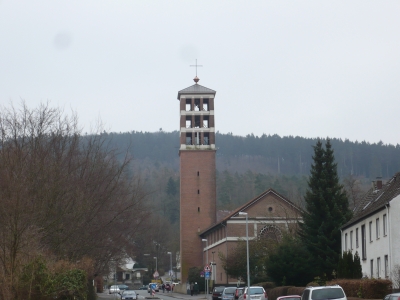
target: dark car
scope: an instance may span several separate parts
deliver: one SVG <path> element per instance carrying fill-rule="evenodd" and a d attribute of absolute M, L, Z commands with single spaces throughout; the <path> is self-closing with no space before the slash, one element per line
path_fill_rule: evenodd
<path fill-rule="evenodd" d="M 148 285 L 143 285 L 138 289 L 141 290 L 147 290 L 148 289 Z"/>
<path fill-rule="evenodd" d="M 118 285 L 120 291 L 121 290 L 122 291 L 123 290 L 127 290 L 130 288 L 126 285 Z"/>
<path fill-rule="evenodd" d="M 392 293 L 394 294 L 389 294 L 385 296 L 383 300 L 400 300 L 400 293 Z"/>
<path fill-rule="evenodd" d="M 217 286 L 219 287 L 214 287 L 212 294 L 212 300 L 221 300 L 221 296 L 223 291 L 225 288 L 225 286 Z"/>

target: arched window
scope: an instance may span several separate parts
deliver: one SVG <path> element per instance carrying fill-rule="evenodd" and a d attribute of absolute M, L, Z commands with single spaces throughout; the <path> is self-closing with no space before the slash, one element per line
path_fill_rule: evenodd
<path fill-rule="evenodd" d="M 279 242 L 282 240 L 282 235 L 281 230 L 277 227 L 273 225 L 265 225 L 260 231 L 260 238 L 269 239 L 274 241 Z"/>

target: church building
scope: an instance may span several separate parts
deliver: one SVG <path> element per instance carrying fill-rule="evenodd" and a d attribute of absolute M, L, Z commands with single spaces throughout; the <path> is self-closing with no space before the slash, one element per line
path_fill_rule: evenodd
<path fill-rule="evenodd" d="M 243 240 L 246 236 L 246 226 L 248 226 L 249 239 L 266 238 L 278 240 L 282 237 L 283 231 L 294 230 L 301 215 L 301 209 L 271 188 L 237 209 L 221 220 L 217 221 L 216 198 L 216 152 L 215 129 L 215 116 L 214 103 L 216 91 L 197 84 L 199 80 L 196 75 L 194 79 L 195 84 L 178 92 L 178 99 L 180 103 L 180 147 L 179 151 L 180 161 L 180 252 L 181 284 L 177 291 L 186 293 L 186 285 L 190 268 L 210 265 L 212 269 L 212 279 L 215 284 L 237 284 L 237 278 L 229 278 L 223 269 L 218 255 L 220 251 L 226 258 L 229 254 L 229 250 L 234 248 L 239 240 Z"/>

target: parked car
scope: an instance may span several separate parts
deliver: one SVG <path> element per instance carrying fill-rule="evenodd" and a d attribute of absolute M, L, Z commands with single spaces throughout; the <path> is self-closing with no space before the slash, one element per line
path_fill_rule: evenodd
<path fill-rule="evenodd" d="M 239 295 L 239 300 L 268 300 L 268 297 L 263 287 L 256 286 L 253 286 L 249 287 L 245 287 L 243 294 L 240 297 Z"/>
<path fill-rule="evenodd" d="M 384 297 L 383 300 L 400 300 L 400 293 L 392 293 L 394 294 L 389 294 Z"/>
<path fill-rule="evenodd" d="M 235 300 L 238 300 L 241 295 L 243 294 L 244 290 L 244 288 L 236 288 L 236 289 L 234 297 Z"/>
<path fill-rule="evenodd" d="M 135 291 L 133 290 L 124 290 L 120 292 L 121 298 L 121 299 L 126 300 L 137 300 L 137 295 Z"/>
<path fill-rule="evenodd" d="M 143 285 L 138 289 L 141 290 L 147 290 L 148 289 L 148 285 Z"/>
<path fill-rule="evenodd" d="M 221 300 L 221 296 L 223 291 L 225 287 L 226 286 L 217 286 L 219 287 L 214 287 L 212 294 L 212 300 Z"/>
<path fill-rule="evenodd" d="M 122 290 L 127 290 L 130 288 L 126 285 L 118 285 L 119 289 Z"/>
<path fill-rule="evenodd" d="M 238 288 L 234 287 L 225 287 L 221 295 L 221 300 L 233 300 L 235 295 L 236 289 Z"/>
<path fill-rule="evenodd" d="M 341 286 L 337 285 L 336 285 L 331 286 L 308 287 L 303 291 L 302 297 L 301 295 L 301 300 L 320 300 L 324 299 L 347 300 L 347 298 L 344 291 Z"/>
<path fill-rule="evenodd" d="M 276 300 L 300 300 L 301 298 L 301 296 L 297 295 L 289 295 L 285 296 L 282 296 L 277 298 Z"/>
<path fill-rule="evenodd" d="M 120 291 L 119 286 L 117 285 L 113 285 L 111 286 L 110 286 L 109 290 L 109 294 L 113 294 L 121 292 Z"/>

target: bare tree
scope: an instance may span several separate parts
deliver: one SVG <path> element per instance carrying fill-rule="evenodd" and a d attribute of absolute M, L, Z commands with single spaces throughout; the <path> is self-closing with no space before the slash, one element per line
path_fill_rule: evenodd
<path fill-rule="evenodd" d="M 110 147 L 103 135 L 95 134 L 83 137 L 79 129 L 76 115 L 65 116 L 62 111 L 44 104 L 35 109 L 29 109 L 23 102 L 20 108 L 2 108 L 0 114 L 0 289 L 12 291 L 14 299 L 18 299 L 18 282 L 22 267 L 40 255 L 77 263 L 85 257 L 90 257 L 94 263 L 93 273 L 98 274 L 106 269 L 109 261 L 124 257 L 134 245 L 135 241 L 145 230 L 150 211 L 144 200 L 146 195 L 141 186 L 140 176 L 129 176 L 131 158 L 127 154 L 122 162 L 117 159 L 118 151 Z"/>

